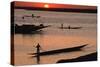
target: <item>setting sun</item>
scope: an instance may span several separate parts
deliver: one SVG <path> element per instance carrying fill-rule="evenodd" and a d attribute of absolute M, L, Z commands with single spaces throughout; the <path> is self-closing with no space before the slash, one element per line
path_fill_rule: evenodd
<path fill-rule="evenodd" d="M 49 8 L 49 5 L 47 4 L 44 5 L 45 8 Z"/>

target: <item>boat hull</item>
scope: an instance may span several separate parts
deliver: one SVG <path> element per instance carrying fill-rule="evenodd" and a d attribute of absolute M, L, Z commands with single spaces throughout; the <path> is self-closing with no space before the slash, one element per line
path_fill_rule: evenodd
<path fill-rule="evenodd" d="M 40 56 L 48 55 L 52 55 L 55 54 L 68 52 L 78 51 L 82 50 L 80 49 L 84 47 L 88 44 L 85 44 L 85 45 L 73 47 L 71 48 L 66 48 L 55 50 L 47 51 L 38 53 Z M 30 54 L 32 55 L 36 55 L 32 57 L 35 57 L 37 56 L 37 53 L 32 53 Z"/>

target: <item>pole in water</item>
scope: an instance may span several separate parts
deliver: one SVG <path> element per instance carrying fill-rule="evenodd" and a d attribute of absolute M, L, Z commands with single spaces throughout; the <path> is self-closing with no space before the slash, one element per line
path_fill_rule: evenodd
<path fill-rule="evenodd" d="M 37 49 L 37 57 L 36 55 L 37 59 L 37 64 L 41 63 L 40 62 L 40 47 L 39 42 L 36 47 Z"/>

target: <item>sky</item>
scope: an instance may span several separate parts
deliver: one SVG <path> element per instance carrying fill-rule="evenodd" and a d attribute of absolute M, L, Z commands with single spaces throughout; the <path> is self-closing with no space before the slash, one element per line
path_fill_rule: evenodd
<path fill-rule="evenodd" d="M 34 7 L 47 8 L 70 8 L 77 9 L 75 8 L 82 9 L 96 9 L 96 6 L 87 6 L 79 5 L 65 4 L 59 4 L 49 3 L 45 3 L 41 2 L 43 3 L 39 2 L 27 2 L 15 1 L 15 6 L 18 7 Z"/>

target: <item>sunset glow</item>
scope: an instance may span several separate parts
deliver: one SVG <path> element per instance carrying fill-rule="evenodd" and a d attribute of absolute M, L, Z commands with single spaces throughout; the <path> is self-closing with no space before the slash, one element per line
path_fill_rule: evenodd
<path fill-rule="evenodd" d="M 44 5 L 45 8 L 49 8 L 49 5 L 47 4 Z"/>
<path fill-rule="evenodd" d="M 23 2 L 15 1 L 14 4 L 15 2 L 15 7 L 34 7 L 47 8 L 61 8 L 74 9 L 93 9 L 93 10 L 97 9 L 96 6 L 87 6 L 79 5 L 65 4 L 57 4 L 51 3 L 47 3 L 33 2 L 34 3 L 30 2 Z"/>

